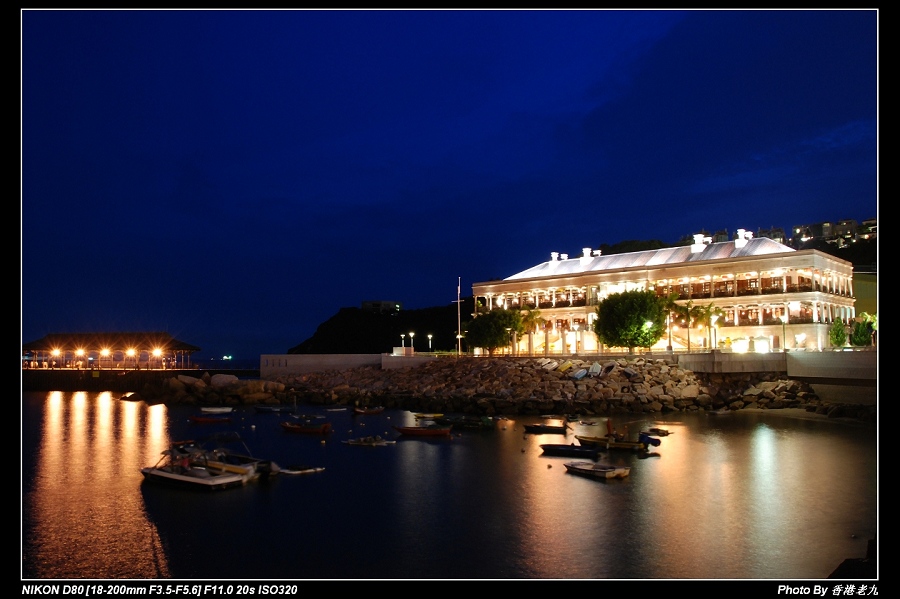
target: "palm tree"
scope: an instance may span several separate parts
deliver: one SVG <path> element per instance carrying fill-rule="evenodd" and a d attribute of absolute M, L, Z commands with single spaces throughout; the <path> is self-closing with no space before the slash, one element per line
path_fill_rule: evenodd
<path fill-rule="evenodd" d="M 687 331 L 687 344 L 688 352 L 691 352 L 690 335 L 690 330 L 694 323 L 703 319 L 705 315 L 706 308 L 694 305 L 693 300 L 689 300 L 684 304 L 673 303 L 672 311 L 684 320 Z"/>
<path fill-rule="evenodd" d="M 540 310 L 526 309 L 528 310 L 523 311 L 521 320 L 524 331 L 530 336 L 545 326 L 546 320 L 541 315 Z M 533 352 L 533 338 L 529 336 L 529 352 Z"/>

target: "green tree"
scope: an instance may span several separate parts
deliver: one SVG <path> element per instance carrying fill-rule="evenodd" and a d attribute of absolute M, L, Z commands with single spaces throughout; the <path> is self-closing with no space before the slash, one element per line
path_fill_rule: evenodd
<path fill-rule="evenodd" d="M 847 334 L 843 321 L 837 320 L 833 322 L 829 331 L 829 341 L 833 347 L 843 347 L 847 340 Z"/>
<path fill-rule="evenodd" d="M 674 304 L 673 310 L 677 316 L 682 322 L 686 330 L 688 351 L 690 352 L 691 348 L 690 337 L 690 329 L 698 322 L 703 321 L 706 308 L 694 305 L 693 300 L 689 300 L 684 304 Z"/>
<path fill-rule="evenodd" d="M 862 347 L 871 345 L 873 329 L 871 322 L 864 320 L 854 322 L 850 337 L 850 341 L 853 346 Z"/>
<path fill-rule="evenodd" d="M 469 347 L 480 347 L 488 351 L 491 357 L 497 349 L 509 346 L 511 342 L 511 336 L 513 332 L 520 336 L 524 331 L 521 314 L 517 310 L 495 309 L 488 312 L 481 314 L 468 323 L 466 330 L 466 340 Z"/>
<path fill-rule="evenodd" d="M 547 320 L 541 316 L 540 310 L 527 309 L 522 313 L 521 318 L 522 327 L 524 333 L 528 333 L 535 332 L 543 327 Z"/>
<path fill-rule="evenodd" d="M 651 291 L 642 291 L 636 290 L 611 295 L 602 300 L 597 308 L 597 318 L 593 323 L 594 331 L 602 342 L 611 347 L 628 347 L 632 353 L 635 347 L 650 347 L 661 339 L 666 329 L 666 313 L 665 300 L 661 300 Z"/>

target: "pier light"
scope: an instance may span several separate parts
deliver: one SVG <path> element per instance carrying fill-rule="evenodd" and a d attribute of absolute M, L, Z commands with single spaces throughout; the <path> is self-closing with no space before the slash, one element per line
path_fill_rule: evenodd
<path fill-rule="evenodd" d="M 432 350 L 432 339 L 433 335 L 431 334 L 427 334 L 429 351 L 430 353 Z"/>
<path fill-rule="evenodd" d="M 787 315 L 783 314 L 778 317 L 781 321 L 783 331 L 781 345 L 782 343 L 782 352 L 786 352 L 787 348 L 786 347 L 786 327 Z"/>
<path fill-rule="evenodd" d="M 410 346 L 413 350 L 414 352 L 414 332 L 411 332 L 409 333 L 411 345 Z"/>
<path fill-rule="evenodd" d="M 401 334 L 401 346 L 404 347 L 405 347 L 405 334 Z"/>

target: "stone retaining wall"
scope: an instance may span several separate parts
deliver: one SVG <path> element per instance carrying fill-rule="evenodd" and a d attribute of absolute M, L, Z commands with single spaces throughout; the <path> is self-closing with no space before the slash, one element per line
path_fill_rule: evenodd
<path fill-rule="evenodd" d="M 414 367 L 385 370 L 374 366 L 280 376 L 268 381 L 243 381 L 236 379 L 215 386 L 206 378 L 178 377 L 165 382 L 156 389 L 145 388 L 137 396 L 149 402 L 213 404 L 296 403 L 318 405 L 374 405 L 428 412 L 457 412 L 490 415 L 540 414 L 566 414 L 585 415 L 754 408 L 773 409 L 799 407 L 833 416 L 844 416 L 875 420 L 876 407 L 827 403 L 820 400 L 806 383 L 787 379 L 785 373 L 697 373 L 682 369 L 670 358 L 638 358 L 608 360 L 609 375 L 576 379 L 571 375 L 582 368 L 588 369 L 593 362 L 574 360 L 567 371 L 544 369 L 541 359 L 467 358 L 433 361 Z"/>

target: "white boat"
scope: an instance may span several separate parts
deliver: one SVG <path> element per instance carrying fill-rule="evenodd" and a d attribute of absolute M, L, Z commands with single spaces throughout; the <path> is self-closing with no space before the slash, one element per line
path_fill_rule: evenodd
<path fill-rule="evenodd" d="M 587 375 L 588 371 L 587 369 L 581 368 L 571 374 L 571 378 L 576 379 L 574 380 L 579 380 L 583 378 Z"/>
<path fill-rule="evenodd" d="M 208 490 L 217 490 L 244 485 L 250 478 L 245 474 L 223 470 L 207 463 L 207 452 L 191 441 L 174 442 L 171 447 L 162 452 L 162 456 L 155 466 L 141 468 L 141 472 L 145 479 L 152 482 L 163 483 L 189 488 Z"/>
<path fill-rule="evenodd" d="M 208 442 L 215 443 L 216 447 L 205 450 L 206 466 L 227 472 L 237 473 L 244 477 L 247 481 L 280 473 L 281 467 L 273 461 L 254 457 L 238 433 L 230 431 L 213 435 L 208 438 Z"/>
<path fill-rule="evenodd" d="M 229 406 L 206 406 L 200 408 L 202 413 L 215 414 L 225 414 L 233 412 L 233 407 Z"/>
<path fill-rule="evenodd" d="M 552 360 L 542 365 L 541 368 L 545 369 L 546 370 L 551 371 L 557 368 L 559 364 L 555 361 Z"/>
<path fill-rule="evenodd" d="M 630 467 L 619 467 L 601 464 L 597 464 L 592 462 L 581 461 L 579 462 L 570 462 L 563 464 L 568 472 L 594 478 L 602 479 L 625 478 L 630 474 Z"/>

